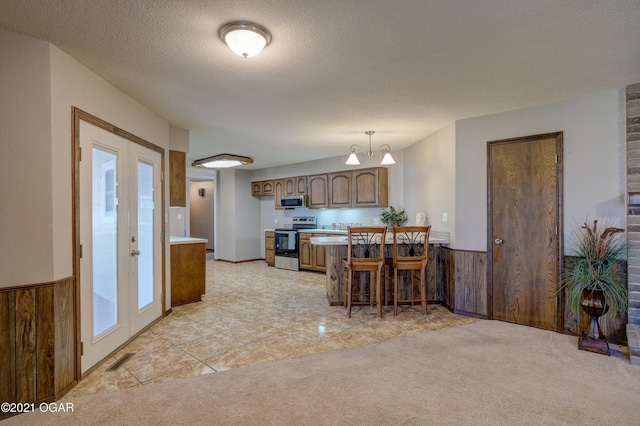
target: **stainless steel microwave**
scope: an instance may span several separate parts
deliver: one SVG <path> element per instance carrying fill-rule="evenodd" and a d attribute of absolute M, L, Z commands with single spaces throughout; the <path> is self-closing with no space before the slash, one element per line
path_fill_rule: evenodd
<path fill-rule="evenodd" d="M 293 196 L 281 197 L 280 202 L 280 206 L 284 208 L 308 207 L 308 195 L 301 195 L 299 196 Z"/>

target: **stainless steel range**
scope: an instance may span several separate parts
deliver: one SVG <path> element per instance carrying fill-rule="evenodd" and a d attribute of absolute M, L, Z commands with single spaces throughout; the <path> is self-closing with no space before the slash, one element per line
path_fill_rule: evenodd
<path fill-rule="evenodd" d="M 316 217 L 293 217 L 291 227 L 275 229 L 275 268 L 299 271 L 299 239 L 298 230 L 311 229 L 316 228 Z"/>

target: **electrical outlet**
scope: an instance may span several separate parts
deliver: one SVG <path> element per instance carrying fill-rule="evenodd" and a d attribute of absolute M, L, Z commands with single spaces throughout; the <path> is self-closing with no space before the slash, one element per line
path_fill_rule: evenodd
<path fill-rule="evenodd" d="M 443 212 L 442 215 L 442 222 L 445 223 L 448 221 L 448 214 L 445 212 Z"/>
<path fill-rule="evenodd" d="M 380 219 L 377 217 L 373 219 L 373 224 L 375 225 L 379 225 L 380 223 Z"/>
<path fill-rule="evenodd" d="M 276 224 L 278 223 L 278 219 L 276 217 L 274 220 L 275 225 Z"/>

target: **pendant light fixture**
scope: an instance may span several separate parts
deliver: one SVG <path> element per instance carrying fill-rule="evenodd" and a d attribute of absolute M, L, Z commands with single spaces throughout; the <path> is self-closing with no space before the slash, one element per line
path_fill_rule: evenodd
<path fill-rule="evenodd" d="M 218 32 L 220 39 L 225 42 L 232 51 L 237 54 L 246 58 L 257 55 L 271 42 L 271 34 L 265 28 L 258 24 L 246 21 L 232 21 L 221 26 Z"/>
<path fill-rule="evenodd" d="M 375 133 L 375 131 L 367 131 L 365 132 L 369 137 L 369 147 L 368 151 L 364 151 L 359 145 L 355 144 L 351 145 L 350 149 L 351 153 L 345 164 L 350 165 L 359 165 L 360 163 L 357 157 L 356 153 L 360 153 L 365 154 L 370 157 L 380 152 L 385 153 L 381 162 L 382 165 L 387 165 L 396 164 L 390 153 L 390 146 L 387 144 L 381 145 L 377 150 L 372 150 L 371 141 L 371 135 Z"/>

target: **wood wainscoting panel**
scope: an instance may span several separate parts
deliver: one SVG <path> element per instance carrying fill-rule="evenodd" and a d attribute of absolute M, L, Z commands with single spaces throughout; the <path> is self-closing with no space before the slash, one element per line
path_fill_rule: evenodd
<path fill-rule="evenodd" d="M 75 304 L 77 291 L 76 286 L 76 281 L 72 278 L 60 281 L 54 288 L 54 318 L 55 328 L 54 332 L 55 340 L 55 395 L 58 396 L 62 395 L 77 383 L 76 374 L 77 361 L 76 358 L 76 319 Z"/>
<path fill-rule="evenodd" d="M 428 262 L 426 271 L 427 289 L 427 299 L 429 303 L 437 303 L 441 300 L 438 296 L 440 292 L 438 287 L 439 283 L 437 270 L 438 268 L 438 264 L 439 246 L 429 245 L 428 254 Z"/>
<path fill-rule="evenodd" d="M 17 400 L 16 387 L 15 352 L 16 347 L 15 328 L 16 321 L 15 316 L 15 292 L 1 292 L 0 295 L 0 402 Z"/>
<path fill-rule="evenodd" d="M 32 402 L 37 401 L 36 396 L 36 327 L 35 288 L 16 290 L 16 303 L 15 305 L 16 313 L 16 392 L 17 402 Z"/>
<path fill-rule="evenodd" d="M 486 252 L 468 251 L 456 251 L 455 262 L 455 312 L 474 315 L 487 318 L 487 298 L 486 263 L 487 257 Z"/>
<path fill-rule="evenodd" d="M 438 266 L 437 270 L 439 275 L 437 279 L 439 283 L 439 300 L 449 309 L 456 313 L 482 318 L 488 318 L 486 267 L 487 252 L 456 250 L 445 247 L 439 247 L 436 259 Z"/>
<path fill-rule="evenodd" d="M 35 320 L 36 340 L 36 401 L 43 401 L 55 395 L 55 330 L 54 307 L 54 286 L 47 286 L 36 290 L 35 295 L 35 302 L 36 316 Z"/>
<path fill-rule="evenodd" d="M 35 403 L 56 400 L 77 383 L 76 318 L 75 304 L 77 295 L 74 276 L 52 283 L 42 283 L 26 286 L 0 289 L 0 402 L 31 402 Z"/>
<path fill-rule="evenodd" d="M 441 271 L 442 290 L 442 294 L 440 299 L 447 308 L 452 311 L 454 310 L 455 302 L 455 274 L 454 270 L 455 260 L 455 252 L 447 247 L 441 247 L 439 251 L 438 262 L 438 270 Z"/>

